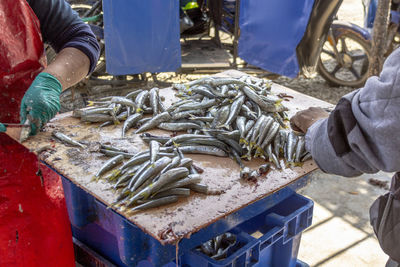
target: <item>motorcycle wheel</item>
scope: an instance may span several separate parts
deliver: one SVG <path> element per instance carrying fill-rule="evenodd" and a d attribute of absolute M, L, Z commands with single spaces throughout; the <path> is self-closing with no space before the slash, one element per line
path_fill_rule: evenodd
<path fill-rule="evenodd" d="M 334 42 L 328 37 L 324 44 L 318 61 L 317 68 L 320 75 L 332 86 L 345 86 L 358 88 L 363 86 L 368 77 L 368 68 L 371 61 L 371 56 L 370 43 L 362 37 L 356 32 L 347 29 L 341 33 L 340 33 L 335 36 L 335 42 L 338 54 L 337 52 L 336 54 L 333 46 Z M 340 58 L 342 58 L 342 62 L 341 62 Z"/>

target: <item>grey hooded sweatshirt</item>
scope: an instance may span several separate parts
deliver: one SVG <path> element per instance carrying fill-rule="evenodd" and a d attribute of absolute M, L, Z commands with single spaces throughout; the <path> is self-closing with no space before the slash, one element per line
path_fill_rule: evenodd
<path fill-rule="evenodd" d="M 325 172 L 346 176 L 355 176 L 365 173 L 374 173 L 380 170 L 391 172 L 400 171 L 400 50 L 396 49 L 385 61 L 380 77 L 375 76 L 368 79 L 364 87 L 342 97 L 334 110 L 327 119 L 319 120 L 311 126 L 306 135 L 306 149 L 310 151 L 319 168 Z"/>
<path fill-rule="evenodd" d="M 400 263 L 400 49 L 396 49 L 385 61 L 380 77 L 372 77 L 368 79 L 364 87 L 342 97 L 334 110 L 327 119 L 319 120 L 308 129 L 306 136 L 306 147 L 322 171 L 350 177 L 359 175 L 363 173 L 374 173 L 380 170 L 397 173 L 392 179 L 390 191 L 376 200 L 370 208 L 370 220 L 382 248 L 395 262 Z"/>

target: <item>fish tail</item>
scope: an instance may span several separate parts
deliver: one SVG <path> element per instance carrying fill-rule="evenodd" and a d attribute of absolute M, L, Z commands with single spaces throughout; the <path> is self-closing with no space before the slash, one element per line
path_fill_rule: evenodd
<path fill-rule="evenodd" d="M 179 147 L 181 145 L 179 144 L 174 141 L 173 142 L 173 146 L 175 147 Z"/>
<path fill-rule="evenodd" d="M 304 163 L 302 162 L 297 162 L 293 164 L 295 165 L 294 166 L 298 167 L 302 167 Z"/>
<path fill-rule="evenodd" d="M 243 144 L 248 145 L 248 143 L 244 138 L 240 138 L 239 143 L 239 144 Z"/>
<path fill-rule="evenodd" d="M 118 170 L 113 170 L 113 171 L 110 177 L 109 178 L 110 182 L 111 181 L 115 180 L 115 177 L 116 179 L 121 172 L 121 170 L 117 169 Z"/>

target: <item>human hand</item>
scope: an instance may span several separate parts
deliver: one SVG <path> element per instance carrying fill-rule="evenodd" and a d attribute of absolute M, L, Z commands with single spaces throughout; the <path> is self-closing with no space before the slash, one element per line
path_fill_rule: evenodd
<path fill-rule="evenodd" d="M 329 113 L 325 111 L 325 110 L 319 107 L 310 107 L 310 108 L 298 112 L 290 119 L 291 127 L 295 130 L 300 131 L 304 133 L 306 133 L 309 127 L 318 120 L 321 119 L 329 117 Z"/>
<path fill-rule="evenodd" d="M 22 124 L 25 123 L 28 116 L 31 123 L 31 130 L 30 135 L 35 135 L 39 129 L 40 129 L 51 119 L 56 115 L 60 108 L 60 96 L 62 89 L 61 83 L 53 75 L 43 72 L 38 74 L 25 94 L 21 102 L 20 115 Z"/>
<path fill-rule="evenodd" d="M 2 132 L 6 132 L 6 126 L 4 124 L 0 123 L 0 134 Z"/>

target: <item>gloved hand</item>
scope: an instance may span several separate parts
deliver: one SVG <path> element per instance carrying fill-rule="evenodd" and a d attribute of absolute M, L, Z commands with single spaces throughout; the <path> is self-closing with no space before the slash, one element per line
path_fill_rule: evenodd
<path fill-rule="evenodd" d="M 4 124 L 0 123 L 0 134 L 2 132 L 6 132 L 6 126 Z"/>
<path fill-rule="evenodd" d="M 291 125 L 292 129 L 306 133 L 309 127 L 318 120 L 321 119 L 329 117 L 329 113 L 323 109 L 319 107 L 311 107 L 307 109 L 297 112 L 290 120 Z"/>
<path fill-rule="evenodd" d="M 40 129 L 51 119 L 56 115 L 60 108 L 60 96 L 62 89 L 61 83 L 53 75 L 43 72 L 38 74 L 25 94 L 22 100 L 20 109 L 21 123 L 25 123 L 27 116 L 30 120 L 31 124 L 31 130 L 30 135 L 35 135 L 39 129 Z"/>

